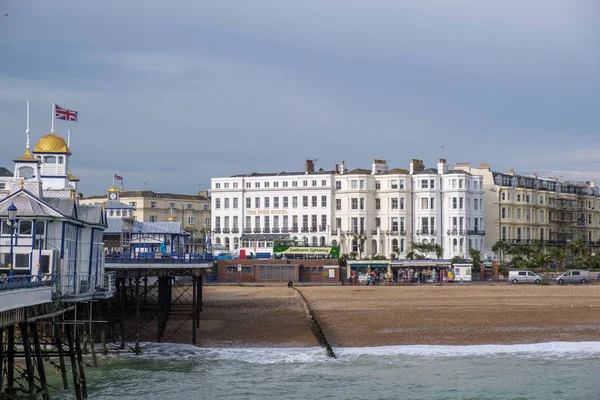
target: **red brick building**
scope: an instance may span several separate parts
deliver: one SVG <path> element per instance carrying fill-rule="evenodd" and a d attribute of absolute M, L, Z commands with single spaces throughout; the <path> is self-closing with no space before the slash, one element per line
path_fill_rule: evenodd
<path fill-rule="evenodd" d="M 290 280 L 294 282 L 339 282 L 340 278 L 339 267 L 336 260 L 328 259 L 297 259 L 275 260 L 247 259 L 245 260 L 218 260 L 216 270 L 213 268 L 213 274 L 216 273 L 218 282 L 286 282 Z"/>

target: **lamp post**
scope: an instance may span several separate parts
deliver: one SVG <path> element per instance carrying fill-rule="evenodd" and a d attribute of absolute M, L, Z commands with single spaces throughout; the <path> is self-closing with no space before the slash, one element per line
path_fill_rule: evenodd
<path fill-rule="evenodd" d="M 12 282 L 14 274 L 12 263 L 13 261 L 13 240 L 14 230 L 16 219 L 17 208 L 13 203 L 7 208 L 8 214 L 8 218 L 10 222 L 10 250 L 8 267 L 9 269 L 9 282 Z"/>

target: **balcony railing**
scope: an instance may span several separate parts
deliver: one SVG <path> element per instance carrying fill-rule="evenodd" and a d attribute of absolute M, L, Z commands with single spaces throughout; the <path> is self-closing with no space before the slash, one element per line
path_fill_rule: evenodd
<path fill-rule="evenodd" d="M 319 228 L 319 232 L 325 232 L 327 228 L 326 225 L 320 225 Z"/>
<path fill-rule="evenodd" d="M 407 232 L 405 230 L 402 230 L 398 233 L 401 234 L 399 235 L 406 236 Z"/>
<path fill-rule="evenodd" d="M 250 233 L 252 232 L 252 228 L 244 228 L 244 233 Z"/>
<path fill-rule="evenodd" d="M 289 233 L 290 231 L 291 230 L 287 227 L 283 227 L 281 230 L 281 233 Z"/>
<path fill-rule="evenodd" d="M 253 231 L 253 233 L 261 233 L 261 229 L 259 228 L 254 228 Z"/>
<path fill-rule="evenodd" d="M 279 233 L 280 231 L 281 230 L 277 227 L 275 227 L 271 229 L 272 233 Z"/>
<path fill-rule="evenodd" d="M 317 232 L 318 229 L 317 226 L 313 226 L 310 228 L 310 232 Z"/>
<path fill-rule="evenodd" d="M 295 226 L 291 228 L 290 227 L 290 232 L 292 233 L 296 233 L 298 232 L 298 228 L 299 227 Z"/>
<path fill-rule="evenodd" d="M 215 228 L 214 227 L 213 233 L 221 233 L 221 228 L 217 228 L 219 227 Z"/>
<path fill-rule="evenodd" d="M 306 233 L 310 232 L 309 231 L 309 228 L 305 226 L 304 225 L 301 229 L 301 232 Z"/>
<path fill-rule="evenodd" d="M 107 273 L 96 275 L 97 274 L 75 275 L 64 275 L 60 276 L 59 285 L 61 297 L 68 298 L 95 295 L 102 295 L 105 297 L 113 297 L 115 290 L 115 272 L 105 272 Z"/>
<path fill-rule="evenodd" d="M 232 228 L 231 231 L 233 233 L 239 233 L 239 228 Z"/>
<path fill-rule="evenodd" d="M 376 229 L 372 229 L 371 232 L 372 235 L 376 235 L 378 234 L 378 230 Z"/>
<path fill-rule="evenodd" d="M 262 231 L 262 233 L 270 233 L 270 228 L 266 227 L 268 228 L 263 228 Z"/>
<path fill-rule="evenodd" d="M 230 228 L 223 228 L 223 233 L 230 233 Z"/>

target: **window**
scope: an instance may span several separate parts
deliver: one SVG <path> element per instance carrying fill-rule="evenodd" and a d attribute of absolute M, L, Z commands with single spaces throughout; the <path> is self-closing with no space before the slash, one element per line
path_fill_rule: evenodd
<path fill-rule="evenodd" d="M 501 212 L 501 218 L 504 219 L 506 218 L 506 208 L 504 207 L 502 207 Z M 541 211 L 540 212 L 541 214 Z"/>
<path fill-rule="evenodd" d="M 224 183 L 224 188 L 227 189 L 229 188 L 229 183 Z"/>
<path fill-rule="evenodd" d="M 351 209 L 353 210 L 357 210 L 358 208 L 358 198 L 352 198 L 351 201 Z"/>
<path fill-rule="evenodd" d="M 254 224 L 255 229 L 260 229 L 260 216 L 255 216 L 255 226 Z"/>
<path fill-rule="evenodd" d="M 343 219 L 339 218 L 336 218 L 336 222 L 335 229 L 338 230 L 336 229 L 341 229 L 342 227 L 341 220 Z"/>
<path fill-rule="evenodd" d="M 280 182 L 277 181 L 273 182 L 273 187 L 275 187 L 275 188 L 279 187 L 279 183 Z"/>
<path fill-rule="evenodd" d="M 193 217 L 189 217 L 188 220 L 188 224 L 190 225 L 194 225 L 195 223 L 195 218 Z"/>
<path fill-rule="evenodd" d="M 398 209 L 398 199 L 396 198 L 392 198 L 391 201 L 391 209 Z"/>
<path fill-rule="evenodd" d="M 351 183 L 351 189 L 357 189 L 358 187 L 358 181 L 356 180 L 352 180 Z"/>
<path fill-rule="evenodd" d="M 136 207 L 137 203 L 134 201 L 127 203 L 131 206 Z"/>
<path fill-rule="evenodd" d="M 381 182 L 379 181 L 375 181 L 375 188 L 376 190 L 380 190 L 381 188 Z"/>
<path fill-rule="evenodd" d="M 251 226 L 251 216 L 246 216 L 245 223 L 246 229 L 249 229 Z"/>
<path fill-rule="evenodd" d="M 43 221 L 37 221 L 36 223 L 35 234 L 38 235 L 44 235 L 45 233 L 45 222 Z"/>
<path fill-rule="evenodd" d="M 20 220 L 19 223 L 18 234 L 21 235 L 31 235 L 32 233 L 32 221 L 30 220 Z"/>
<path fill-rule="evenodd" d="M 317 201 L 318 197 L 316 196 L 312 196 L 311 202 L 312 206 L 313 207 L 317 207 L 318 205 L 318 199 Z"/>
<path fill-rule="evenodd" d="M 342 183 L 341 181 L 337 181 L 336 180 L 335 185 L 336 190 L 341 190 Z"/>
<path fill-rule="evenodd" d="M 519 208 L 515 211 L 517 211 L 517 218 L 518 220 L 521 219 L 521 209 Z"/>
<path fill-rule="evenodd" d="M 279 197 L 274 197 L 273 200 L 273 208 L 278 209 L 279 207 Z"/>
<path fill-rule="evenodd" d="M 220 209 L 221 207 L 221 200 L 220 198 L 216 198 L 215 201 L 215 207 L 216 209 Z M 156 205 L 152 206 L 152 207 L 156 207 L 154 206 Z"/>
<path fill-rule="evenodd" d="M 431 198 L 430 199 L 430 209 L 433 210 L 435 209 L 435 198 L 433 197 Z"/>
<path fill-rule="evenodd" d="M 285 196 L 283 198 L 283 208 L 288 208 L 288 198 L 289 197 Z"/>
<path fill-rule="evenodd" d="M 327 207 L 327 196 L 321 196 L 321 207 Z"/>
<path fill-rule="evenodd" d="M 381 208 L 381 199 L 377 198 L 375 200 L 375 208 L 376 210 L 380 210 Z M 393 200 L 395 199 L 392 199 L 392 203 L 393 205 Z"/>
<path fill-rule="evenodd" d="M 478 190 L 478 183 L 479 183 L 478 181 L 474 181 L 474 190 Z"/>
<path fill-rule="evenodd" d="M 157 203 L 156 201 L 152 201 L 151 204 L 151 208 L 155 208 L 157 207 Z M 219 207 L 221 206 L 217 207 L 217 208 L 221 208 Z M 218 198 L 217 200 L 219 200 Z"/>
<path fill-rule="evenodd" d="M 220 189 L 220 183 L 215 183 L 215 187 L 216 189 Z"/>
<path fill-rule="evenodd" d="M 238 208 L 238 200 L 240 200 L 236 197 L 234 198 L 233 199 L 233 208 L 236 209 Z"/>
<path fill-rule="evenodd" d="M 521 195 L 519 194 L 517 194 L 517 202 L 520 202 L 521 200 Z"/>
<path fill-rule="evenodd" d="M 421 209 L 425 210 L 428 209 L 428 198 L 424 197 L 422 198 L 421 199 Z"/>
<path fill-rule="evenodd" d="M 293 196 L 292 199 L 292 208 L 298 208 L 298 198 L 297 196 Z"/>
<path fill-rule="evenodd" d="M 264 187 L 267 188 L 270 186 L 270 182 L 264 182 Z"/>
<path fill-rule="evenodd" d="M 365 200 L 364 198 L 360 198 L 360 210 L 364 210 L 365 208 Z"/>
<path fill-rule="evenodd" d="M 477 199 L 474 199 L 474 210 L 478 210 L 478 203 Z"/>
<path fill-rule="evenodd" d="M 312 185 L 313 187 L 317 186 L 317 180 L 312 180 Z"/>
<path fill-rule="evenodd" d="M 405 208 L 405 200 L 404 198 L 400 198 L 400 210 L 404 210 Z"/>
<path fill-rule="evenodd" d="M 405 217 L 400 217 L 400 231 L 404 231 L 405 229 Z"/>
<path fill-rule="evenodd" d="M 233 183 L 233 188 L 238 188 L 238 183 L 236 182 Z"/>
<path fill-rule="evenodd" d="M 504 192 L 502 192 L 501 197 L 502 200 L 506 200 L 506 193 Z"/>
<path fill-rule="evenodd" d="M 464 207 L 464 199 L 465 198 L 461 197 L 459 199 L 459 209 L 461 209 L 461 211 Z"/>
<path fill-rule="evenodd" d="M 251 198 L 246 198 L 246 208 L 250 209 L 251 207 Z"/>
<path fill-rule="evenodd" d="M 456 188 L 457 184 L 457 180 L 456 179 L 452 179 L 452 188 Z"/>
<path fill-rule="evenodd" d="M 269 208 L 270 206 L 270 199 L 269 197 L 265 197 L 263 201 L 264 201 L 264 208 Z"/>
<path fill-rule="evenodd" d="M 341 199 L 336 199 L 336 209 L 337 211 L 341 211 L 342 207 L 342 203 Z"/>
<path fill-rule="evenodd" d="M 260 182 L 255 182 L 254 188 L 255 187 L 256 188 L 260 188 Z"/>
<path fill-rule="evenodd" d="M 303 207 L 308 207 L 308 196 L 304 196 L 302 197 Z"/>
<path fill-rule="evenodd" d="M 229 198 L 225 198 L 224 201 L 224 207 L 225 209 L 229 209 Z"/>
<path fill-rule="evenodd" d="M 297 187 L 298 186 L 298 182 L 296 181 L 292 181 L 292 187 Z"/>
<path fill-rule="evenodd" d="M 365 182 L 364 180 L 360 180 L 359 183 L 359 187 L 361 190 L 365 189 Z"/>
<path fill-rule="evenodd" d="M 157 222 L 157 216 L 153 215 L 151 216 L 149 216 L 149 222 Z"/>
<path fill-rule="evenodd" d="M 392 217 L 391 220 L 391 230 L 395 232 L 397 232 L 399 230 L 398 227 L 398 217 Z"/>
<path fill-rule="evenodd" d="M 229 216 L 225 216 L 224 219 L 224 228 L 229 228 Z"/>
<path fill-rule="evenodd" d="M 251 183 L 250 182 L 246 182 L 246 188 L 251 188 Z"/>
<path fill-rule="evenodd" d="M 287 181 L 283 181 L 282 184 L 283 187 L 288 187 L 288 182 Z"/>
<path fill-rule="evenodd" d="M 457 197 L 453 197 L 452 200 L 452 209 L 457 209 Z"/>
<path fill-rule="evenodd" d="M 255 207 L 253 208 L 259 209 L 260 207 L 260 197 L 255 197 Z"/>
<path fill-rule="evenodd" d="M 430 181 L 430 188 L 433 189 L 435 188 L 435 181 L 436 180 L 432 179 Z"/>
<path fill-rule="evenodd" d="M 327 186 L 327 181 L 325 180 L 321 180 L 321 186 Z"/>
<path fill-rule="evenodd" d="M 169 208 L 175 208 L 175 206 L 176 208 L 175 203 L 169 203 Z"/>
<path fill-rule="evenodd" d="M 308 186 L 308 182 L 307 180 L 303 180 L 302 182 L 302 186 L 306 187 Z"/>
<path fill-rule="evenodd" d="M 398 181 L 396 180 L 391 180 L 391 189 L 398 189 Z"/>
<path fill-rule="evenodd" d="M 463 187 L 463 179 L 459 179 L 459 188 L 462 189 Z"/>
<path fill-rule="evenodd" d="M 189 202 L 186 207 L 188 208 L 186 209 L 192 209 L 193 208 L 193 204 L 189 204 Z"/>
<path fill-rule="evenodd" d="M 405 187 L 405 183 L 404 179 L 400 179 L 402 180 L 399 180 L 399 187 L 400 189 L 404 189 Z"/>
<path fill-rule="evenodd" d="M 424 179 L 425 180 L 421 180 L 421 188 L 423 189 L 427 189 L 428 187 L 428 182 L 429 184 L 428 180 Z"/>
<path fill-rule="evenodd" d="M 211 225 L 211 219 L 209 218 L 205 218 L 205 223 L 204 221 L 205 226 L 206 226 L 210 227 Z"/>

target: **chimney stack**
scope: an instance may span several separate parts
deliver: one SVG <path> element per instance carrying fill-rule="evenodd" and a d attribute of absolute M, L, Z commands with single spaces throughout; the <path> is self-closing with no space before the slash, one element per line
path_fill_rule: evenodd
<path fill-rule="evenodd" d="M 387 172 L 388 168 L 386 160 L 375 159 L 373 160 L 372 169 L 372 175 L 383 173 Z"/>
<path fill-rule="evenodd" d="M 305 165 L 305 174 L 315 173 L 314 172 L 314 164 L 313 160 L 306 160 Z"/>
<path fill-rule="evenodd" d="M 412 174 L 414 173 L 423 171 L 425 168 L 422 160 L 414 159 L 412 159 L 410 164 L 409 165 L 409 169 L 410 169 L 409 173 Z"/>
<path fill-rule="evenodd" d="M 514 169 L 510 169 L 508 173 L 508 175 L 509 175 L 513 176 L 514 174 Z"/>
<path fill-rule="evenodd" d="M 345 172 L 345 163 L 343 159 L 340 164 L 340 171 L 339 169 L 340 174 L 344 174 Z"/>
<path fill-rule="evenodd" d="M 438 174 L 442 175 L 443 174 L 447 173 L 448 169 L 446 161 L 446 159 L 439 159 L 439 161 L 437 165 Z"/>
<path fill-rule="evenodd" d="M 335 164 L 335 174 L 339 174 L 339 168 L 338 164 Z"/>
<path fill-rule="evenodd" d="M 480 167 L 478 168 L 483 169 L 485 169 L 490 170 L 490 166 L 489 163 L 480 163 Z"/>

